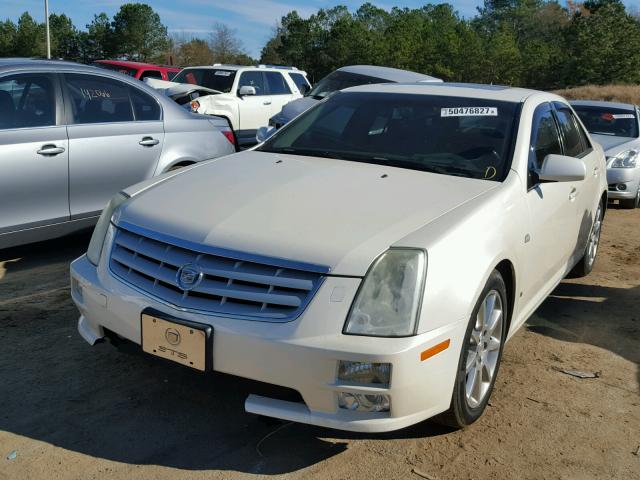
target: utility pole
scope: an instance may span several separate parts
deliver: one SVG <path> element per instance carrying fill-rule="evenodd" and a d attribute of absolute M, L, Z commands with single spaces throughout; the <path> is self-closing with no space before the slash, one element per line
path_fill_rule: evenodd
<path fill-rule="evenodd" d="M 49 13 L 48 0 L 45 0 L 45 14 L 46 36 L 46 41 L 47 59 L 51 59 L 50 31 L 49 26 Z"/>

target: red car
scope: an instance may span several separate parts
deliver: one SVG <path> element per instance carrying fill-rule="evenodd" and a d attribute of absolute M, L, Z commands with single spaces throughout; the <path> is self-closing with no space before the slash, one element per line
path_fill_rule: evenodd
<path fill-rule="evenodd" d="M 133 77 L 140 80 L 147 78 L 155 78 L 169 81 L 182 69 L 177 67 L 162 66 L 146 63 L 129 61 L 109 60 L 97 60 L 92 64 L 95 66 L 119 72 Z"/>

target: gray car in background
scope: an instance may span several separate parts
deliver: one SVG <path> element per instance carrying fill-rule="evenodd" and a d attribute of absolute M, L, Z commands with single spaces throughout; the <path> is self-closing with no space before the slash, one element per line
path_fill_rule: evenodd
<path fill-rule="evenodd" d="M 608 199 L 613 200 L 618 199 L 622 207 L 629 208 L 640 208 L 640 130 L 638 120 L 638 107 L 632 104 L 628 104 L 598 101 L 572 101 L 570 103 L 591 135 L 593 139 L 603 146 L 607 159 Z"/>
<path fill-rule="evenodd" d="M 355 65 L 340 68 L 321 79 L 313 88 L 306 93 L 304 97 L 290 102 L 283 107 L 281 111 L 269 120 L 269 127 L 279 128 L 333 92 L 347 88 L 361 85 L 387 83 L 443 82 L 442 80 L 431 76 L 410 71 L 386 67 L 367 65 Z"/>
<path fill-rule="evenodd" d="M 119 73 L 68 62 L 19 59 L 0 59 L 0 248 L 49 239 L 92 226 L 111 197 L 125 187 L 170 170 L 236 152 L 234 135 L 226 120 L 192 114 L 167 97 L 142 83 Z"/>

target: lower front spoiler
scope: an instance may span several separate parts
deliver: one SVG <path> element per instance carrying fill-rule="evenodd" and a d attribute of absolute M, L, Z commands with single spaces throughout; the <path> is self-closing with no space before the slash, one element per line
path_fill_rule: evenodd
<path fill-rule="evenodd" d="M 321 427 L 347 431 L 367 433 L 380 433 L 398 430 L 416 424 L 442 412 L 443 408 L 434 408 L 402 417 L 390 417 L 375 413 L 359 413 L 359 418 L 355 420 L 352 412 L 346 411 L 340 411 L 328 414 L 310 411 L 304 403 L 273 399 L 258 395 L 250 394 L 245 401 L 245 410 L 250 413 L 277 418 L 288 421 L 313 425 Z"/>

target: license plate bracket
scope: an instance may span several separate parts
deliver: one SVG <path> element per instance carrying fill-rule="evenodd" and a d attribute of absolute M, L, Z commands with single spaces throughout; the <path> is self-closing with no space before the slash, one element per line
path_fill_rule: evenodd
<path fill-rule="evenodd" d="M 150 309 L 145 309 L 141 315 L 141 341 L 143 351 L 153 355 L 182 365 L 200 371 L 209 371 L 213 369 L 213 357 L 212 353 L 213 341 L 213 328 L 208 325 L 181 319 Z"/>

